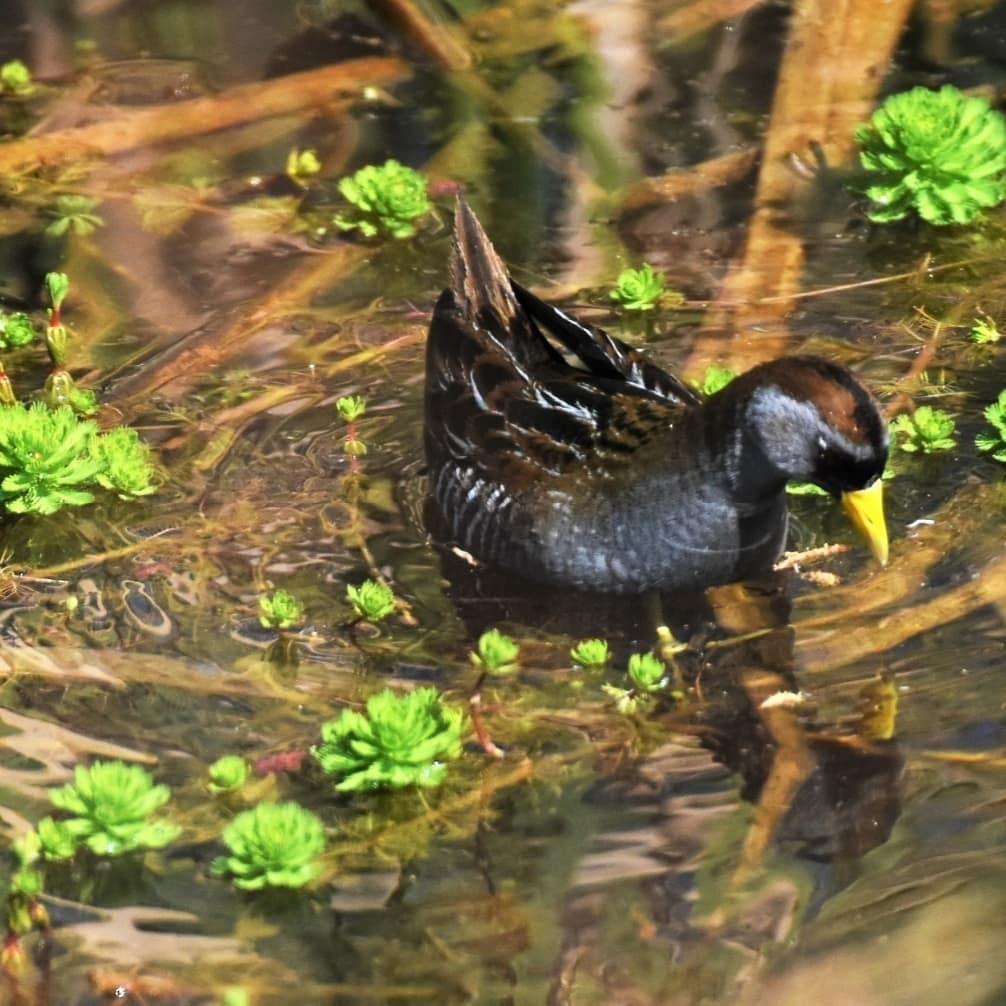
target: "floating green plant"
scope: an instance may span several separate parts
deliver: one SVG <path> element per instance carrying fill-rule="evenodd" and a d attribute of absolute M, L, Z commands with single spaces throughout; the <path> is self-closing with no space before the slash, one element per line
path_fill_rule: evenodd
<path fill-rule="evenodd" d="M 470 654 L 471 662 L 488 674 L 507 674 L 516 669 L 519 652 L 519 646 L 515 640 L 493 628 L 482 634 L 478 641 L 476 651 Z"/>
<path fill-rule="evenodd" d="M 259 621 L 264 628 L 269 628 L 279 631 L 284 631 L 302 622 L 304 618 L 304 606 L 293 594 L 281 589 L 277 589 L 270 595 L 264 595 L 259 598 Z"/>
<path fill-rule="evenodd" d="M 358 618 L 377 623 L 395 611 L 395 601 L 394 594 L 388 586 L 381 582 L 369 579 L 358 586 L 347 585 L 346 596 Z"/>
<path fill-rule="evenodd" d="M 92 502 L 95 496 L 85 487 L 93 485 L 102 463 L 93 451 L 93 442 L 97 434 L 96 426 L 89 421 L 81 422 L 68 406 L 53 410 L 38 402 L 26 409 L 16 404 L 0 408 L 0 469 L 4 474 L 0 486 L 0 496 L 9 512 L 51 514 L 66 506 L 76 506 Z"/>
<path fill-rule="evenodd" d="M 628 664 L 628 673 L 636 689 L 642 692 L 652 692 L 660 690 L 665 687 L 669 680 L 665 664 L 651 653 L 638 653 L 630 656 Z"/>
<path fill-rule="evenodd" d="M 15 312 L 0 316 L 0 349 L 15 348 L 25 345 L 33 340 L 35 336 L 35 329 L 31 319 L 25 312 Z"/>
<path fill-rule="evenodd" d="M 104 225 L 104 219 L 94 211 L 99 204 L 99 199 L 79 194 L 64 194 L 57 198 L 55 206 L 50 209 L 49 214 L 54 219 L 45 229 L 46 234 L 57 237 L 70 233 L 80 236 L 85 236 Z"/>
<path fill-rule="evenodd" d="M 412 786 L 430 787 L 440 785 L 446 773 L 445 761 L 460 756 L 463 713 L 443 703 L 435 688 L 429 687 L 399 695 L 389 689 L 368 698 L 365 714 L 345 709 L 339 717 L 324 724 L 321 729 L 322 743 L 310 750 L 327 775 L 341 777 L 335 789 L 349 791 Z"/>
<path fill-rule="evenodd" d="M 343 197 L 357 209 L 354 215 L 337 214 L 334 218 L 335 225 L 343 230 L 358 230 L 366 237 L 372 237 L 382 232 L 396 238 L 408 238 L 416 233 L 416 221 L 432 209 L 427 193 L 427 179 L 421 174 L 393 159 L 381 165 L 369 165 L 340 180 L 338 188 Z"/>
<path fill-rule="evenodd" d="M 936 91 L 921 87 L 890 96 L 866 124 L 857 128 L 856 139 L 861 148 L 861 162 L 868 175 L 860 187 L 872 203 L 867 215 L 877 223 L 902 219 L 912 211 L 934 225 L 965 224 L 974 220 L 983 208 L 997 206 L 1006 196 L 1006 119 L 984 99 L 966 96 L 949 84 Z"/>
<path fill-rule="evenodd" d="M 121 499 L 132 499 L 153 493 L 156 489 L 152 481 L 154 471 L 149 447 L 141 441 L 137 432 L 131 428 L 119 427 L 95 437 L 93 450 L 101 465 L 95 477 L 97 484 L 114 493 Z M 82 401 L 71 396 L 76 408 L 81 411 L 94 404 L 86 398 Z M 86 396 L 86 392 L 75 389 L 78 395 Z"/>
<path fill-rule="evenodd" d="M 180 827 L 168 821 L 152 821 L 151 817 L 170 797 L 168 786 L 155 784 L 149 772 L 140 766 L 127 764 L 120 761 L 110 761 L 75 767 L 74 783 L 49 791 L 50 800 L 56 807 L 74 816 L 56 824 L 56 830 L 71 835 L 97 855 L 116 856 L 140 849 L 160 848 L 172 841 L 181 831 Z"/>
<path fill-rule="evenodd" d="M 248 780 L 250 773 L 250 768 L 246 760 L 238 755 L 227 755 L 218 759 L 209 766 L 207 787 L 213 794 L 222 794 L 236 791 L 242 788 Z"/>
<path fill-rule="evenodd" d="M 30 69 L 20 59 L 14 59 L 3 64 L 0 68 L 0 88 L 7 93 L 22 96 L 29 94 L 35 89 Z"/>
<path fill-rule="evenodd" d="M 610 291 L 609 298 L 625 310 L 632 311 L 648 311 L 656 308 L 665 292 L 665 278 L 662 272 L 655 271 L 649 263 L 645 263 L 638 269 L 627 268 L 618 275 L 615 287 Z"/>
<path fill-rule="evenodd" d="M 982 318 L 976 318 L 969 333 L 971 341 L 979 345 L 985 345 L 997 343 L 1002 336 L 995 321 L 989 315 Z"/>
<path fill-rule="evenodd" d="M 367 400 L 364 396 L 356 395 L 351 395 L 337 398 L 336 406 L 340 416 L 348 424 L 347 437 L 343 444 L 344 453 L 351 456 L 359 456 L 367 453 L 367 446 L 359 437 L 356 423 L 366 412 Z"/>
<path fill-rule="evenodd" d="M 580 641 L 570 651 L 570 657 L 575 664 L 588 669 L 598 669 L 603 667 L 610 661 L 610 649 L 607 642 L 602 639 L 593 638 Z"/>
<path fill-rule="evenodd" d="M 737 375 L 735 371 L 712 363 L 707 368 L 701 381 L 696 384 L 699 391 L 705 396 L 711 396 L 726 387 Z"/>
<path fill-rule="evenodd" d="M 365 396 L 357 395 L 350 395 L 338 398 L 336 402 L 336 407 L 342 419 L 348 423 L 354 422 L 363 416 L 366 410 L 367 400 Z"/>
<path fill-rule="evenodd" d="M 122 430 L 101 434 L 93 420 L 80 420 L 68 405 L 53 409 L 37 401 L 26 409 L 18 404 L 0 406 L 0 496 L 7 510 L 14 513 L 53 514 L 63 507 L 81 505 L 94 501 L 93 486 L 112 489 L 123 499 L 151 493 L 153 472 L 147 448 L 140 443 L 134 431 Z"/>
<path fill-rule="evenodd" d="M 224 830 L 222 837 L 229 854 L 216 857 L 211 866 L 212 873 L 219 876 L 229 876 L 233 885 L 239 889 L 253 891 L 271 887 L 299 888 L 311 882 L 319 872 L 317 859 L 325 849 L 325 835 L 323 823 L 317 816 L 294 802 L 278 803 L 265 802 L 237 815 Z"/>
<path fill-rule="evenodd" d="M 989 454 L 997 461 L 1006 463 L 1006 389 L 999 393 L 997 401 L 989 405 L 984 411 L 984 415 L 993 431 L 980 433 L 976 437 L 975 442 L 978 449 Z"/>
<path fill-rule="evenodd" d="M 951 449 L 955 446 L 954 433 L 956 425 L 952 416 L 945 411 L 928 406 L 920 406 L 911 414 L 900 414 L 890 424 L 890 431 L 897 439 L 898 448 L 909 453 L 933 453 Z"/>

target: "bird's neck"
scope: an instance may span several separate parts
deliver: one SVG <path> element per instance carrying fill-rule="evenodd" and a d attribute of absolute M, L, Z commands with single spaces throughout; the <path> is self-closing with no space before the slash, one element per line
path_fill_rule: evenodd
<path fill-rule="evenodd" d="M 758 508 L 776 499 L 784 490 L 788 477 L 766 454 L 760 437 L 749 413 L 753 388 L 747 386 L 743 375 L 702 407 L 706 439 L 711 456 L 724 459 L 729 492 L 735 501 L 742 506 Z"/>

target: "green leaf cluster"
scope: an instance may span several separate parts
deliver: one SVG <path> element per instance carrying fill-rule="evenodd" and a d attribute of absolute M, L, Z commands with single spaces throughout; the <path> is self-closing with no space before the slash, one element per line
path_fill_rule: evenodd
<path fill-rule="evenodd" d="M 0 349 L 15 348 L 25 345 L 33 340 L 35 336 L 35 330 L 31 318 L 25 312 L 15 312 L 8 314 L 0 315 Z"/>
<path fill-rule="evenodd" d="M 706 397 L 713 395 L 731 383 L 737 375 L 735 371 L 712 363 L 707 368 L 702 380 L 696 384 L 699 391 Z"/>
<path fill-rule="evenodd" d="M 635 687 L 643 692 L 651 692 L 659 690 L 667 684 L 668 680 L 665 664 L 652 654 L 648 653 L 638 653 L 631 656 L 628 663 L 628 673 Z"/>
<path fill-rule="evenodd" d="M 870 123 L 858 127 L 855 137 L 861 148 L 860 161 L 868 176 L 860 188 L 873 203 L 867 215 L 877 223 L 902 219 L 912 211 L 934 225 L 969 224 L 984 208 L 998 205 L 1006 196 L 1006 119 L 984 99 L 966 96 L 949 84 L 936 91 L 921 87 L 890 96 L 873 115 Z"/>
<path fill-rule="evenodd" d="M 654 270 L 649 263 L 645 263 L 638 269 L 625 269 L 617 277 L 615 287 L 609 293 L 610 299 L 625 310 L 632 311 L 651 311 L 658 305 L 665 291 L 665 278 L 663 273 Z"/>
<path fill-rule="evenodd" d="M 126 499 L 151 492 L 153 471 L 148 449 L 131 430 L 121 429 L 102 434 L 93 420 L 80 420 L 68 405 L 53 409 L 37 401 L 26 409 L 19 404 L 0 406 L 0 497 L 9 512 L 51 514 L 66 506 L 82 505 L 93 501 L 94 496 L 89 487 L 101 486 Z"/>
<path fill-rule="evenodd" d="M 997 401 L 989 405 L 984 411 L 984 415 L 992 428 L 991 432 L 977 434 L 975 442 L 978 449 L 989 454 L 997 461 L 1006 463 L 1006 388 L 999 395 Z"/>
<path fill-rule="evenodd" d="M 607 642 L 602 639 L 593 638 L 580 641 L 570 651 L 570 656 L 573 662 L 581 667 L 593 669 L 600 668 L 606 665 L 610 659 L 610 650 Z"/>
<path fill-rule="evenodd" d="M 341 418 L 348 423 L 354 422 L 363 416 L 366 410 L 367 400 L 365 396 L 357 395 L 350 395 L 338 398 L 336 402 L 336 407 Z"/>
<path fill-rule="evenodd" d="M 58 272 L 50 272 L 45 275 L 45 284 L 53 307 L 56 311 L 60 310 L 63 302 L 68 293 L 70 285 L 68 277 L 66 273 Z"/>
<path fill-rule="evenodd" d="M 396 238 L 408 238 L 416 233 L 415 221 L 432 209 L 427 192 L 427 179 L 421 174 L 393 159 L 381 165 L 369 165 L 340 180 L 338 187 L 343 197 L 357 209 L 358 214 L 350 217 L 338 213 L 333 221 L 342 230 L 358 230 L 366 237 L 373 237 L 382 231 Z"/>
<path fill-rule="evenodd" d="M 278 630 L 285 630 L 304 621 L 304 606 L 295 596 L 284 590 L 278 588 L 270 595 L 264 595 L 259 598 L 259 620 L 263 627 Z"/>
<path fill-rule="evenodd" d="M 235 791 L 243 787 L 250 775 L 250 768 L 246 760 L 239 755 L 225 755 L 214 762 L 208 769 L 208 789 L 215 794 L 221 794 Z"/>
<path fill-rule="evenodd" d="M 899 448 L 908 453 L 932 453 L 951 449 L 956 445 L 953 436 L 956 426 L 953 417 L 945 411 L 928 406 L 920 406 L 911 414 L 900 414 L 890 424 L 890 432 L 896 436 Z"/>
<path fill-rule="evenodd" d="M 999 330 L 995 321 L 989 315 L 982 318 L 976 318 L 969 333 L 972 341 L 979 345 L 984 345 L 997 343 L 1003 335 Z"/>
<path fill-rule="evenodd" d="M 490 674 L 509 674 L 515 669 L 520 647 L 515 640 L 493 628 L 482 634 L 477 642 L 477 651 L 470 654 L 471 662 Z"/>
<path fill-rule="evenodd" d="M 154 782 L 149 772 L 141 766 L 114 761 L 76 767 L 73 783 L 49 791 L 50 800 L 56 807 L 74 816 L 58 821 L 48 818 L 39 823 L 38 830 L 43 850 L 49 858 L 65 858 L 70 849 L 85 845 L 98 856 L 118 856 L 138 849 L 160 848 L 172 841 L 181 831 L 180 826 L 164 821 L 150 821 L 151 816 L 171 797 L 168 787 Z"/>
<path fill-rule="evenodd" d="M 322 743 L 310 750 L 327 775 L 342 777 L 335 787 L 342 792 L 411 786 L 433 787 L 442 782 L 446 773 L 444 761 L 460 756 L 463 712 L 443 704 L 435 688 L 429 687 L 399 695 L 388 689 L 369 698 L 365 714 L 345 709 L 338 718 L 327 722 L 321 727 Z"/>
<path fill-rule="evenodd" d="M 24 62 L 18 59 L 14 59 L 3 64 L 0 68 L 0 87 L 5 92 L 18 95 L 26 95 L 34 90 L 31 72 Z"/>
<path fill-rule="evenodd" d="M 320 870 L 315 860 L 325 849 L 324 825 L 317 816 L 294 802 L 278 803 L 264 802 L 237 815 L 224 830 L 222 837 L 229 852 L 216 858 L 211 865 L 212 872 L 219 876 L 229 876 L 234 886 L 243 890 L 260 890 L 267 887 L 299 888 L 313 880 Z"/>
<path fill-rule="evenodd" d="M 44 229 L 47 236 L 62 237 L 69 232 L 81 236 L 86 236 L 98 228 L 104 226 L 104 219 L 94 211 L 99 203 L 99 199 L 79 194 L 65 194 L 59 196 L 48 214 L 55 219 Z"/>
<path fill-rule="evenodd" d="M 347 585 L 346 596 L 358 617 L 371 622 L 381 621 L 393 612 L 395 607 L 394 594 L 388 586 L 381 582 L 368 579 L 358 586 Z"/>

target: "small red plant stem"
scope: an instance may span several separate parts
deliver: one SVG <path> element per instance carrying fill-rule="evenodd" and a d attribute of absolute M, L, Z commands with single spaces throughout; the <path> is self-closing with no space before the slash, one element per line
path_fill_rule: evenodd
<path fill-rule="evenodd" d="M 498 760 L 504 757 L 505 752 L 493 742 L 481 715 L 481 708 L 482 700 L 481 689 L 485 676 L 484 672 L 476 683 L 469 700 L 470 713 L 476 736 L 487 756 Z"/>

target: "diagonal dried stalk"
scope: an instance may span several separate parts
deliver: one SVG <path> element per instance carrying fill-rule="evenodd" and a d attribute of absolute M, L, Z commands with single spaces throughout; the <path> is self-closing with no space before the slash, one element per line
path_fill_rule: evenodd
<path fill-rule="evenodd" d="M 107 158 L 144 146 L 168 143 L 277 116 L 293 114 L 311 108 L 345 107 L 355 100 L 364 86 L 385 86 L 405 78 L 410 72 L 408 64 L 396 58 L 365 58 L 262 82 L 240 85 L 220 94 L 150 108 L 120 109 L 107 121 L 26 137 L 0 146 L 0 171 L 15 172 L 85 157 Z"/>

